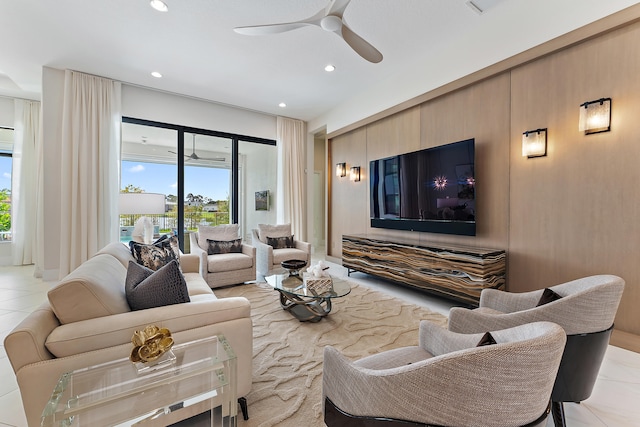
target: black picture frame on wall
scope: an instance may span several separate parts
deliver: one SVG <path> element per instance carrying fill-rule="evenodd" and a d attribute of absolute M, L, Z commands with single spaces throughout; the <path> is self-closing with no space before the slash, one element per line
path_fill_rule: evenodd
<path fill-rule="evenodd" d="M 255 192 L 255 210 L 258 211 L 268 211 L 269 209 L 269 190 L 265 190 L 263 191 L 259 191 Z"/>

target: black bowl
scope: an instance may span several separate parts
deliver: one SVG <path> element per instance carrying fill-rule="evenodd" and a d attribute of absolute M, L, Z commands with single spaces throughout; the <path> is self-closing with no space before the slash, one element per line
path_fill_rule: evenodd
<path fill-rule="evenodd" d="M 300 260 L 289 260 L 281 262 L 281 266 L 285 269 L 289 270 L 290 275 L 296 275 L 298 274 L 300 269 L 304 268 L 307 264 L 306 261 Z"/>

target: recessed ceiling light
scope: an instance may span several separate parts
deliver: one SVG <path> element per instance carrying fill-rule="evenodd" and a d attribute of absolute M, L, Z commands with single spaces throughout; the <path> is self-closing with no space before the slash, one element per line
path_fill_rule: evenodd
<path fill-rule="evenodd" d="M 168 10 L 168 6 L 161 0 L 151 0 L 150 3 L 151 7 L 158 11 L 163 12 L 167 12 Z"/>
<path fill-rule="evenodd" d="M 286 107 L 286 103 L 282 102 L 281 101 L 278 105 L 279 107 L 284 108 Z"/>
<path fill-rule="evenodd" d="M 330 64 L 324 67 L 325 71 L 329 72 L 333 72 L 335 70 L 335 66 Z"/>
<path fill-rule="evenodd" d="M 152 76 L 157 78 L 161 78 L 162 76 L 162 74 L 156 71 L 155 71 L 151 73 Z"/>

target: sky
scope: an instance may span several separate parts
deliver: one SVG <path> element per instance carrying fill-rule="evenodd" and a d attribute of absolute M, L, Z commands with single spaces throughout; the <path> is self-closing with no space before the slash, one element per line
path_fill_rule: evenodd
<path fill-rule="evenodd" d="M 123 188 L 127 185 L 131 184 L 140 188 L 147 192 L 177 195 L 177 165 L 122 161 L 121 184 Z M 185 172 L 185 195 L 191 193 L 216 200 L 226 200 L 230 192 L 230 171 L 225 169 L 198 167 L 186 167 Z M 0 189 L 11 188 L 11 157 L 0 156 Z"/>
<path fill-rule="evenodd" d="M 12 157 L 0 156 L 0 190 L 7 188 L 7 189 L 11 189 L 11 177 L 12 165 L 11 167 Z"/>
<path fill-rule="evenodd" d="M 177 165 L 123 161 L 121 173 L 121 189 L 130 184 L 140 188 L 148 193 L 157 193 L 177 195 Z M 203 167 L 185 167 L 185 196 L 190 193 L 217 200 L 226 200 L 230 193 L 230 170 L 226 169 Z"/>

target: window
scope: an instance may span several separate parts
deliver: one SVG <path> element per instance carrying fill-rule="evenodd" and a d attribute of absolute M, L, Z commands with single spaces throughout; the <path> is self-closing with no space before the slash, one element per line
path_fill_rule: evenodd
<path fill-rule="evenodd" d="M 253 206 L 254 195 L 256 190 L 269 190 L 274 194 L 276 179 L 276 141 L 124 117 L 122 125 L 121 191 L 134 192 L 159 193 L 165 195 L 165 214 L 145 215 L 151 217 L 157 234 L 173 233 L 178 235 L 184 253 L 190 252 L 189 233 L 197 230 L 199 225 L 215 225 L 239 223 L 242 237 L 250 240 L 250 231 L 259 222 L 270 223 L 275 221 L 275 211 L 254 213 Z M 120 215 L 121 241 L 129 240 L 134 223 L 141 215 Z"/>
<path fill-rule="evenodd" d="M 11 241 L 11 185 L 12 163 L 13 129 L 5 128 L 0 128 L 0 242 Z"/>

